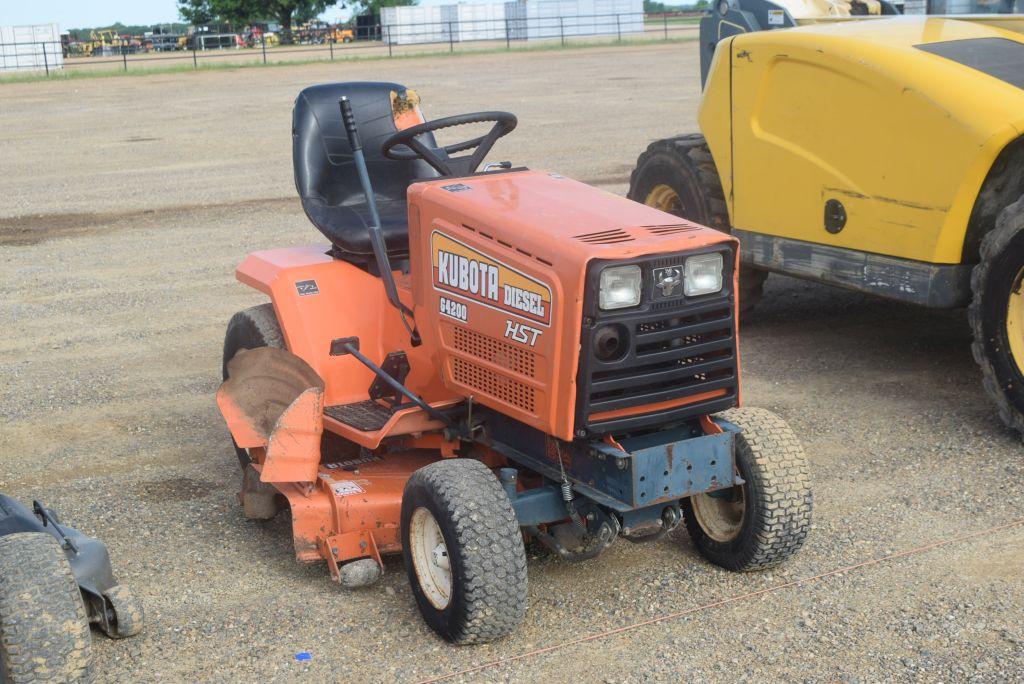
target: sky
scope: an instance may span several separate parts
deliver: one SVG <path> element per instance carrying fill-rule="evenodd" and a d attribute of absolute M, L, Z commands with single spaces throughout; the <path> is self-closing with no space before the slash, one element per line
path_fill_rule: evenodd
<path fill-rule="evenodd" d="M 158 24 L 179 21 L 176 0 L 29 0 L 0 0 L 0 25 L 17 25 L 58 23 L 61 29 L 104 26 L 119 21 L 124 24 L 133 25 Z M 326 10 L 322 18 L 331 22 L 347 20 L 350 13 L 336 5 Z M 449 4 L 460 0 L 421 0 L 420 4 Z"/>

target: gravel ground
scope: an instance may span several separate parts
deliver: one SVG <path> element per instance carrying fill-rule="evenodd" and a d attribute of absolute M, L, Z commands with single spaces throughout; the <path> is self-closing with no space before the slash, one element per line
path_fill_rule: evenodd
<path fill-rule="evenodd" d="M 5 137 L 0 192 L 0 372 L 0 488 L 26 501 L 35 497 L 54 504 L 66 519 L 109 543 L 118 576 L 141 596 L 149 618 L 143 635 L 123 642 L 93 639 L 102 681 L 180 681 L 419 680 L 763 589 L 1019 519 L 1024 491 L 1020 440 L 1003 429 L 980 387 L 963 312 L 925 311 L 789 279 L 770 278 L 765 303 L 744 324 L 745 401 L 783 414 L 806 443 L 815 491 L 815 525 L 806 547 L 790 564 L 768 573 L 729 574 L 703 562 L 684 535 L 643 546 L 619 542 L 597 560 L 571 566 L 547 557 L 530 558 L 530 608 L 521 631 L 498 644 L 453 650 L 421 624 L 399 562 L 390 562 L 381 584 L 349 593 L 332 584 L 325 566 L 295 564 L 286 517 L 265 523 L 244 520 L 236 502 L 237 466 L 214 402 L 224 324 L 234 311 L 262 300 L 233 280 L 233 267 L 249 250 L 317 241 L 294 196 L 290 171 L 289 107 L 301 86 L 334 79 L 394 79 L 418 88 L 432 117 L 481 109 L 509 109 L 520 114 L 521 128 L 497 148 L 496 156 L 559 171 L 622 193 L 635 157 L 650 139 L 693 129 L 698 93 L 694 44 L 414 60 L 0 86 L 0 121 Z M 473 681 L 636 682 L 688 679 L 726 681 L 1012 681 L 1024 676 L 1024 526 L 1018 526 L 491 668 L 462 678 Z M 293 659 L 300 650 L 313 654 L 309 663 Z"/>

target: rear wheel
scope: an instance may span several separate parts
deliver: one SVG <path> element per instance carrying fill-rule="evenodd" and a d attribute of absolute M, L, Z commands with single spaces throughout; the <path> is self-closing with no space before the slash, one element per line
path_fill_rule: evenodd
<path fill-rule="evenodd" d="M 246 309 L 235 314 L 229 321 L 225 336 L 222 364 L 222 375 L 224 380 L 228 378 L 227 364 L 240 350 L 261 348 L 262 347 L 285 348 L 284 338 L 272 304 L 267 303 Z M 237 446 L 232 440 L 241 467 L 244 473 L 251 462 L 247 451 Z"/>
<path fill-rule="evenodd" d="M 770 567 L 786 560 L 802 547 L 809 530 L 812 510 L 812 496 L 804 452 L 795 435 L 782 418 L 764 409 L 744 408 L 724 412 L 716 416 L 738 427 L 740 431 L 736 436 L 735 455 L 736 471 L 745 482 L 730 489 L 696 495 L 683 500 L 684 521 L 693 543 L 703 556 L 713 563 L 732 571 L 748 571 Z"/>
<path fill-rule="evenodd" d="M 995 228 L 982 240 L 979 263 L 972 272 L 973 299 L 968 311 L 969 320 L 973 334 L 972 352 L 982 371 L 984 388 L 995 402 L 1004 423 L 1024 436 L 1024 196 L 1007 207 L 998 215 Z"/>
<path fill-rule="evenodd" d="M 91 638 L 86 609 L 78 585 L 64 552 L 53 537 L 45 533 L 29 532 L 0 537 L 0 681 L 13 684 L 45 681 L 64 682 L 92 682 Z"/>
<path fill-rule="evenodd" d="M 480 462 L 472 459 L 448 459 L 433 463 L 415 472 L 406 485 L 402 501 L 401 524 L 405 565 L 416 602 L 427 624 L 445 639 L 457 644 L 485 643 L 509 635 L 523 620 L 527 598 L 527 567 L 522 535 L 511 502 L 492 472 Z"/>
<path fill-rule="evenodd" d="M 714 161 L 703 136 L 698 133 L 653 142 L 639 158 L 630 180 L 629 198 L 677 216 L 727 233 L 731 232 L 725 198 Z M 742 312 L 750 310 L 761 297 L 768 272 L 748 265 L 741 265 L 739 303 Z"/>

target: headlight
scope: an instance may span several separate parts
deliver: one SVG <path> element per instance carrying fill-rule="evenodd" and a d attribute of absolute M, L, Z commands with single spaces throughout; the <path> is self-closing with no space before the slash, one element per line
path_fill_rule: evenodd
<path fill-rule="evenodd" d="M 719 292 L 723 285 L 723 258 L 721 253 L 713 253 L 689 257 L 685 263 L 684 292 L 686 296 L 695 296 Z"/>
<path fill-rule="evenodd" d="M 600 279 L 599 305 L 602 310 L 611 310 L 635 306 L 640 303 L 641 291 L 641 268 L 635 264 L 626 266 L 608 267 L 601 272 Z"/>

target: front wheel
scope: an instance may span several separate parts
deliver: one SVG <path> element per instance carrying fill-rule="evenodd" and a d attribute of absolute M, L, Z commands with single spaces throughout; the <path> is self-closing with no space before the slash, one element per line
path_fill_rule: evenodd
<path fill-rule="evenodd" d="M 784 561 L 797 552 L 804 542 L 810 527 L 812 508 L 812 495 L 804 452 L 795 435 L 782 418 L 764 409 L 745 408 L 726 411 L 716 416 L 740 429 L 735 438 L 735 458 L 736 472 L 744 482 L 731 488 L 693 496 L 682 501 L 685 524 L 692 540 L 699 552 L 712 563 L 733 571 L 743 572 L 771 567 Z"/>
<path fill-rule="evenodd" d="M 972 353 L 982 372 L 984 388 L 997 405 L 1000 417 L 1006 425 L 1024 435 L 1024 196 L 1007 207 L 997 216 L 996 227 L 982 240 L 979 264 L 974 268 L 971 279 L 973 298 L 968 315 L 973 334 Z"/>
<path fill-rule="evenodd" d="M 628 198 L 693 222 L 727 233 L 731 232 L 726 201 L 714 160 L 703 136 L 699 134 L 690 134 L 652 142 L 645 152 L 641 154 L 631 175 Z M 741 312 L 746 312 L 753 308 L 763 295 L 763 287 L 768 275 L 767 271 L 745 264 L 740 267 L 738 300 Z"/>
<path fill-rule="evenodd" d="M 526 558 L 522 536 L 511 502 L 492 472 L 481 462 L 471 459 L 449 459 L 433 463 L 415 472 L 406 484 L 401 507 L 401 527 L 405 566 L 418 607 L 428 625 L 444 639 L 457 644 L 487 643 L 510 634 L 523 620 L 527 598 L 527 577 Z"/>

